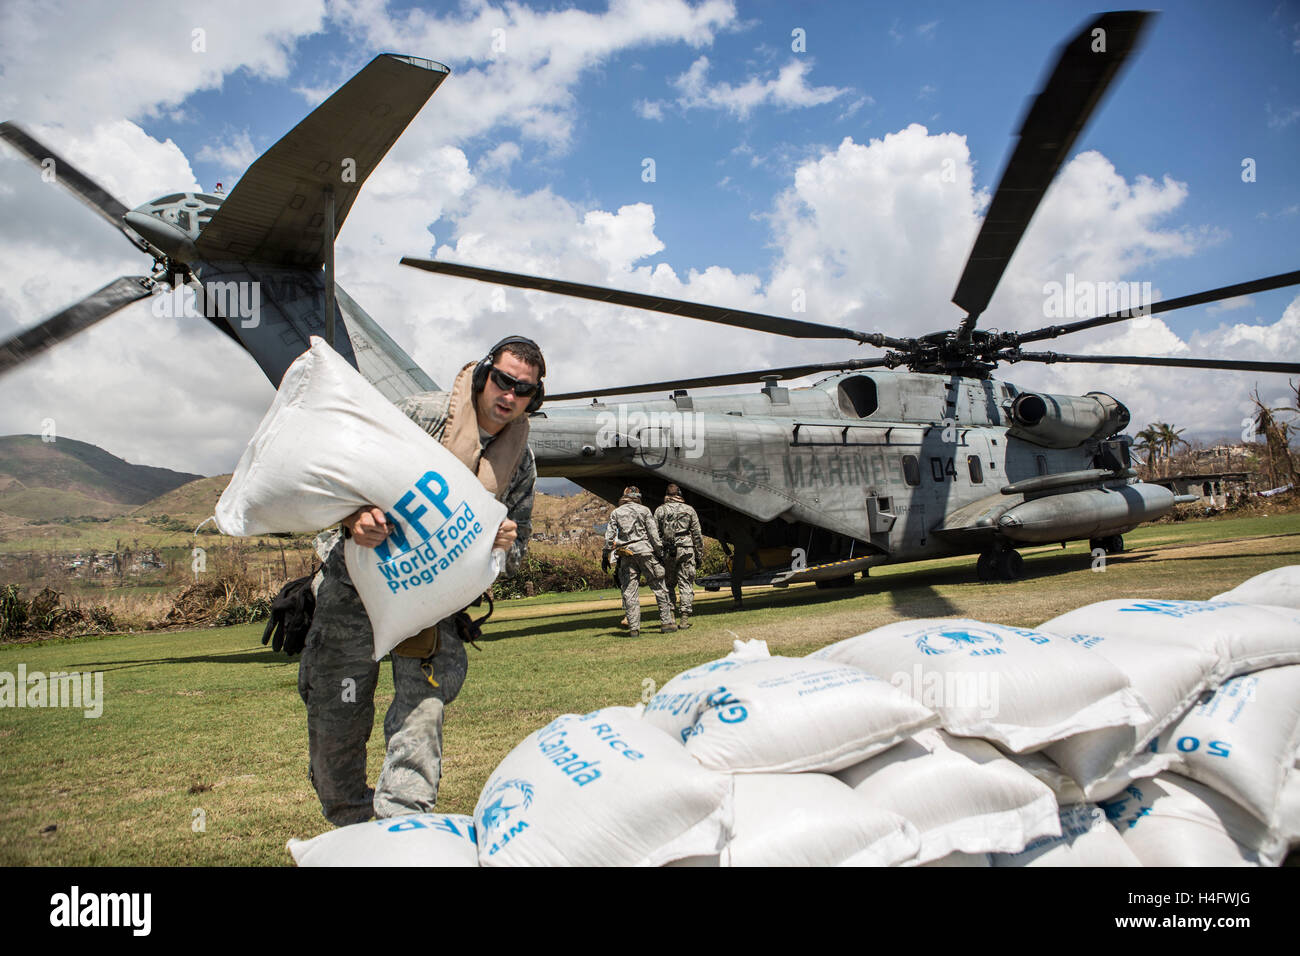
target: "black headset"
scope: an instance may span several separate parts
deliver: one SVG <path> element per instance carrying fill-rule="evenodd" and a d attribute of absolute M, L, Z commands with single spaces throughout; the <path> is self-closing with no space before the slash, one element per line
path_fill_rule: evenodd
<path fill-rule="evenodd" d="M 472 378 L 472 388 L 475 393 L 482 391 L 486 384 L 487 378 L 493 366 L 494 357 L 501 349 L 510 344 L 525 344 L 533 346 L 541 357 L 541 348 L 533 340 L 520 336 L 510 336 L 495 344 L 481 361 L 475 367 Z M 544 356 L 541 361 L 536 392 L 531 397 L 526 410 L 530 415 L 542 406 L 544 398 L 544 387 L 542 381 L 546 373 Z"/>

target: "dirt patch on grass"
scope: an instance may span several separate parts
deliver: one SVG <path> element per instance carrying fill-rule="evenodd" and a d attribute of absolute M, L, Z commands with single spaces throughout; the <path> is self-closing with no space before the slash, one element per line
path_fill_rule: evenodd
<path fill-rule="evenodd" d="M 1183 545 L 1172 544 L 1164 545 L 1140 546 L 1127 553 L 1135 554 L 1156 553 L 1161 560 L 1168 560 L 1195 557 L 1256 553 L 1257 554 L 1275 554 L 1300 553 L 1300 534 L 1278 534 L 1272 535 L 1246 537 Z M 1263 541 L 1270 543 L 1262 550 L 1258 547 Z M 1123 560 L 1123 555 L 1119 555 L 1117 560 Z"/>

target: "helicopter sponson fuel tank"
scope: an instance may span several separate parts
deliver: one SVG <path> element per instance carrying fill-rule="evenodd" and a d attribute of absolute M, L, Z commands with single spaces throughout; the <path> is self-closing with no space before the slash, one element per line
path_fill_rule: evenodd
<path fill-rule="evenodd" d="M 996 519 L 997 531 L 1014 542 L 1046 543 L 1079 538 L 1100 538 L 1106 535 L 1123 533 L 1144 522 L 1153 520 L 1165 514 L 1177 503 L 1179 496 L 1160 485 L 1137 483 L 1052 494 L 1013 505 Z"/>

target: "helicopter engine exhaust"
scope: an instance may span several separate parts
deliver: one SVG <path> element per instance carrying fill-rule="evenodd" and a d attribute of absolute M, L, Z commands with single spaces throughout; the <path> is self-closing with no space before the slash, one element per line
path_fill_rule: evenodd
<path fill-rule="evenodd" d="M 1054 395 L 1023 392 L 1008 404 L 1012 424 L 1008 431 L 1012 435 L 1043 447 L 1052 448 L 1075 448 L 1090 439 L 1107 438 L 1122 431 L 1130 422 L 1130 413 L 1124 405 L 1106 393 L 1090 392 L 1083 396 Z"/>

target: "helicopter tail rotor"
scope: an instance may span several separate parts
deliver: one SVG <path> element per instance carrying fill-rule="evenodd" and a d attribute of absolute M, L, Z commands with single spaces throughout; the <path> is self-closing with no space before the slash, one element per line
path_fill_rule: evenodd
<path fill-rule="evenodd" d="M 0 126 L 0 138 L 42 170 L 42 176 L 52 176 L 54 181 L 65 187 L 99 216 L 119 231 L 141 251 L 152 254 L 156 252 L 147 241 L 125 224 L 124 217 L 129 211 L 123 203 L 66 159 L 42 143 L 21 127 L 11 122 L 2 122 Z"/>
<path fill-rule="evenodd" d="M 155 285 L 154 280 L 141 276 L 119 278 L 39 324 L 0 344 L 0 376 L 6 372 L 98 322 L 132 303 L 150 295 Z"/>

